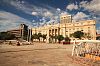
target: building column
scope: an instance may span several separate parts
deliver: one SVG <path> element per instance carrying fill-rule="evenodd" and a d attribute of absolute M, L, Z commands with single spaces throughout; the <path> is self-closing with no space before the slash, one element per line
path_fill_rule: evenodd
<path fill-rule="evenodd" d="M 50 39 L 49 34 L 50 34 L 49 30 L 47 30 L 47 34 L 46 43 L 49 43 L 49 37 Z"/>
<path fill-rule="evenodd" d="M 63 30 L 63 34 L 64 32 L 63 36 L 66 37 L 66 31 L 64 27 Z"/>
<path fill-rule="evenodd" d="M 58 27 L 58 32 L 57 30 L 59 36 L 60 34 L 60 27 Z"/>
<path fill-rule="evenodd" d="M 54 29 L 54 37 L 56 35 L 55 32 L 56 29 Z M 55 38 L 53 38 L 53 42 L 55 43 Z"/>

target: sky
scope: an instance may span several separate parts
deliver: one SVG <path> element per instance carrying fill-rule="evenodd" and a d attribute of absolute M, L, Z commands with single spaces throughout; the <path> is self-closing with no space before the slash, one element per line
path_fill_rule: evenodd
<path fill-rule="evenodd" d="M 41 26 L 55 22 L 55 23 L 59 23 L 59 16 L 64 14 L 71 15 L 72 15 L 73 22 L 74 21 L 87 20 L 91 19 L 96 20 L 96 28 L 98 33 L 100 33 L 100 0 L 0 0 L 0 32 L 3 31 L 5 31 L 15 29 L 19 27 L 19 25 L 23 23 L 29 26 L 29 28 L 38 27 L 36 26 Z"/>

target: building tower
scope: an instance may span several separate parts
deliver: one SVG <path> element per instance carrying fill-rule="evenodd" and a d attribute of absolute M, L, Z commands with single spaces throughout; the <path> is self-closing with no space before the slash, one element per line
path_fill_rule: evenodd
<path fill-rule="evenodd" d="M 72 16 L 70 15 L 68 15 L 64 14 L 66 15 L 61 15 L 60 18 L 60 23 L 72 23 Z"/>
<path fill-rule="evenodd" d="M 20 27 L 20 32 L 21 38 L 26 40 L 27 38 L 26 39 L 28 32 L 28 26 L 24 24 L 21 24 Z"/>

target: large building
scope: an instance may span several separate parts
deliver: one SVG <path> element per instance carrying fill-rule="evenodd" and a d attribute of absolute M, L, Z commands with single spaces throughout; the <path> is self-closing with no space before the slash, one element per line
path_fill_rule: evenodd
<path fill-rule="evenodd" d="M 17 39 L 18 38 L 21 38 L 20 30 L 18 29 L 14 29 L 16 30 L 11 30 L 7 31 L 7 32 L 15 35 Z"/>
<path fill-rule="evenodd" d="M 27 39 L 28 31 L 28 26 L 24 24 L 21 24 L 19 28 L 20 30 L 20 34 L 22 39 Z"/>
<path fill-rule="evenodd" d="M 13 34 L 18 38 L 27 39 L 28 33 L 28 26 L 24 24 L 21 24 L 18 29 L 17 29 L 6 31 Z"/>
<path fill-rule="evenodd" d="M 70 35 L 75 32 L 78 31 L 83 31 L 86 35 L 87 36 L 82 39 L 86 39 L 93 40 L 91 39 L 95 40 L 96 38 L 96 26 L 95 28 L 96 21 L 94 20 L 87 20 L 76 22 L 72 22 L 72 17 L 69 15 L 64 15 L 60 17 L 60 23 L 59 24 L 47 25 L 41 27 L 33 28 L 32 30 L 32 34 L 38 33 L 47 34 L 47 37 L 46 42 L 50 42 L 50 36 L 53 35 L 53 36 L 58 35 L 63 35 L 65 37 L 66 36 L 70 37 L 71 41 L 72 40 L 78 39 L 70 36 Z"/>

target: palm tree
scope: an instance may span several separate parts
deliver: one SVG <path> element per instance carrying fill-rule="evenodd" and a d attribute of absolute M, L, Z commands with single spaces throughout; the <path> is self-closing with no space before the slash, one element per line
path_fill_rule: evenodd
<path fill-rule="evenodd" d="M 53 41 L 54 38 L 55 40 L 55 36 L 54 35 L 50 35 L 50 43 L 54 42 Z"/>
<path fill-rule="evenodd" d="M 40 37 L 42 37 L 42 35 L 43 34 L 39 33 L 37 34 L 37 38 L 39 41 L 40 43 Z"/>
<path fill-rule="evenodd" d="M 42 37 L 43 39 L 43 43 L 44 41 L 45 40 L 47 35 L 45 34 L 43 34 Z"/>
<path fill-rule="evenodd" d="M 33 34 L 32 36 L 33 42 L 35 38 L 36 40 L 38 37 L 38 35 L 37 34 Z"/>
<path fill-rule="evenodd" d="M 34 39 L 38 39 L 40 43 L 40 37 L 42 37 L 42 34 L 40 33 L 36 34 L 33 34 L 32 37 L 33 41 Z"/>

